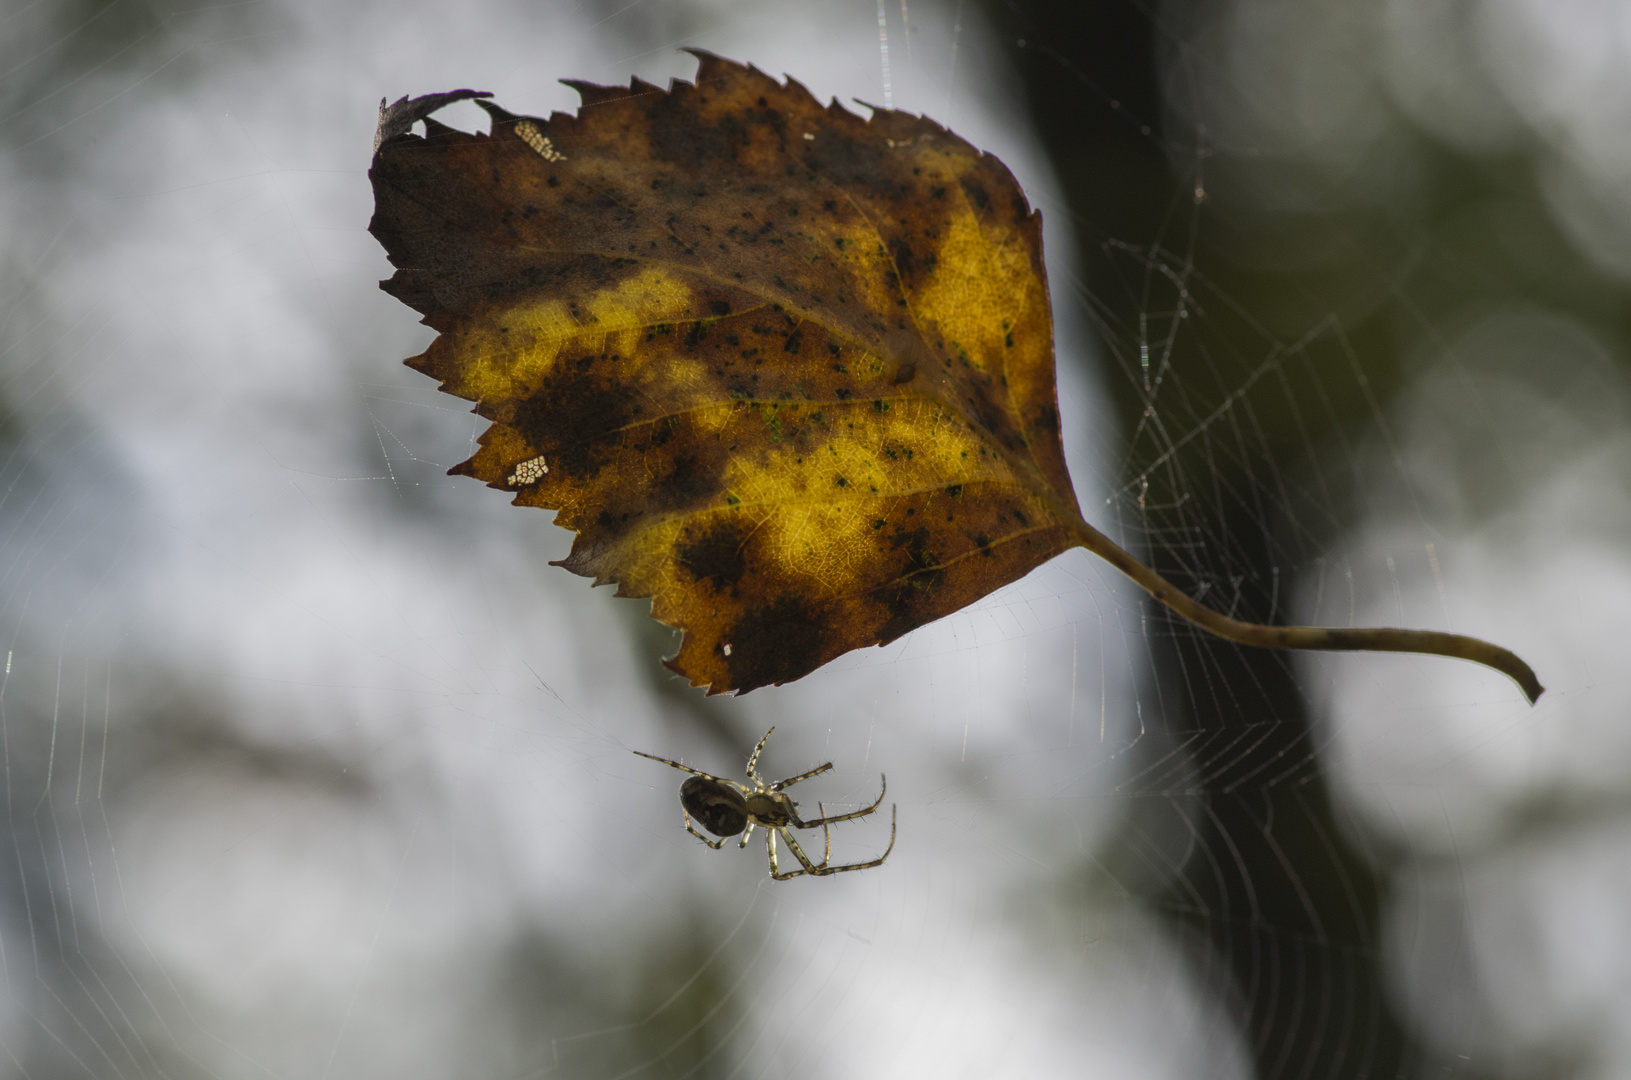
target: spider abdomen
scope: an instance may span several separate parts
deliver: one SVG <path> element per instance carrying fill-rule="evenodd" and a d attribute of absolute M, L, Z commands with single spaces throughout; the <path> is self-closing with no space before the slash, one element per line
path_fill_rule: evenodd
<path fill-rule="evenodd" d="M 693 776 L 683 783 L 681 789 L 681 802 L 688 814 L 712 834 L 722 837 L 734 836 L 742 832 L 748 825 L 748 810 L 742 795 L 735 789 L 711 778 Z"/>

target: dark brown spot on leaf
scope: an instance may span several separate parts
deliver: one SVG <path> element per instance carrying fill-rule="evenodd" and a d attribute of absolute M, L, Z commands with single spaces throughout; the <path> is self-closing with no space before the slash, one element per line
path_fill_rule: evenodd
<path fill-rule="evenodd" d="M 744 690 L 790 681 L 806 674 L 822 662 L 824 613 L 795 593 L 787 593 L 749 610 L 724 636 L 733 645 L 731 657 L 726 658 L 732 684 Z"/>
<path fill-rule="evenodd" d="M 676 556 L 679 562 L 696 580 L 709 582 L 715 591 L 724 591 L 736 587 L 746 568 L 746 557 L 744 551 L 746 536 L 742 526 L 733 522 L 721 522 L 716 524 L 697 540 L 680 542 L 676 547 Z"/>

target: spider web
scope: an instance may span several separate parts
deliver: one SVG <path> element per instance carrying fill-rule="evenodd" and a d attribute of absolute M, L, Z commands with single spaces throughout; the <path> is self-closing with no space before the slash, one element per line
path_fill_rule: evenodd
<path fill-rule="evenodd" d="M 1599 57 L 1594 95 L 1548 75 L 1582 36 L 1517 4 L 1162 7 L 901 0 L 554 3 L 202 5 L 116 2 L 20 6 L 2 15 L 0 430 L 0 730 L 7 830 L 0 858 L 0 1074 L 23 1076 L 1126 1076 L 1617 1075 L 1631 1059 L 1625 643 L 1631 576 L 1617 158 L 1594 111 L 1615 65 Z M 887 648 L 851 654 L 798 683 L 721 702 L 685 690 L 654 661 L 675 644 L 644 612 L 549 566 L 569 537 L 444 469 L 469 454 L 482 423 L 398 364 L 430 335 L 373 285 L 389 268 L 367 232 L 366 156 L 379 97 L 473 85 L 529 112 L 577 107 L 556 78 L 690 77 L 692 45 L 795 75 L 815 92 L 926 113 L 1003 158 L 1046 216 L 1068 460 L 1089 519 L 1207 604 L 1256 621 L 1420 625 L 1478 634 L 1518 650 L 1551 688 L 1534 711 L 1498 675 L 1447 660 L 1254 653 L 1206 640 L 1080 551 Z M 770 780 L 834 762 L 794 792 L 834 813 L 867 805 L 886 772 L 900 838 L 885 867 L 818 880 L 768 882 L 762 845 L 708 852 L 681 829 L 676 773 L 631 754 L 643 750 L 731 778 L 774 723 L 760 771 Z M 833 828 L 835 862 L 871 860 L 889 839 L 883 815 Z M 475 130 L 486 118 L 464 104 L 439 118 Z"/>

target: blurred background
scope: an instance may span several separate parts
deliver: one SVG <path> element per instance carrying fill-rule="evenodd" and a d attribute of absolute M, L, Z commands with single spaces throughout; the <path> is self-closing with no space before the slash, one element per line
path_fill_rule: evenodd
<path fill-rule="evenodd" d="M 0 1075 L 24 1077 L 1333 1077 L 1600 1078 L 1631 1076 L 1631 416 L 1631 9 L 1601 0 L 470 0 L 455 5 L 291 0 L 9 0 L 0 7 L 0 867 Z M 1550 689 L 1533 709 L 1503 677 L 1453 660 L 1248 653 L 1179 625 L 1078 551 L 952 617 L 783 687 L 705 701 L 657 663 L 678 644 L 644 609 L 550 566 L 570 536 L 447 468 L 469 454 L 482 423 L 401 365 L 431 334 L 376 286 L 391 269 L 369 234 L 368 155 L 379 98 L 476 86 L 520 114 L 577 107 L 557 78 L 665 83 L 695 71 L 680 46 L 704 47 L 839 98 L 928 114 L 1008 163 L 1045 219 L 1069 460 L 1086 516 L 1213 607 L 1257 621 L 1422 626 L 1476 634 L 1519 651 Z M 762 847 L 711 853 L 682 831 L 677 773 L 629 753 L 641 749 L 731 776 L 773 723 L 762 770 L 771 780 L 834 761 L 800 796 L 831 808 L 869 803 L 886 771 L 900 839 L 885 867 L 830 879 L 769 882 Z M 888 840 L 876 820 L 835 830 L 835 859 L 872 858 Z M 438 118 L 485 130 L 468 102 Z"/>

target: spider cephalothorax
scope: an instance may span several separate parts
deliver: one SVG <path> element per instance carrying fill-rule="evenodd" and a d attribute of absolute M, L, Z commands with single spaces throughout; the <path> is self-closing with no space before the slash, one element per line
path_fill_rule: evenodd
<path fill-rule="evenodd" d="M 895 838 L 895 809 L 892 805 L 891 841 L 884 854 L 872 861 L 831 867 L 829 825 L 868 816 L 877 810 L 887 789 L 886 777 L 876 802 L 859 811 L 828 817 L 820 803 L 821 817 L 807 821 L 799 817 L 796 804 L 782 789 L 832 769 L 831 762 L 795 776 L 768 785 L 757 773 L 757 761 L 774 727 L 755 746 L 747 766 L 748 785 L 712 776 L 675 761 L 638 751 L 634 752 L 692 774 L 681 786 L 681 799 L 687 831 L 717 851 L 727 839 L 741 833 L 739 848 L 745 846 L 755 826 L 765 828 L 771 877 L 780 881 L 804 875 L 822 876 L 881 865 L 892 850 Z M 788 829 L 806 829 L 823 827 L 825 852 L 821 862 L 811 862 Z M 776 838 L 779 833 L 801 865 L 801 869 L 779 873 Z M 720 840 L 711 840 L 694 829 L 692 818 Z"/>

